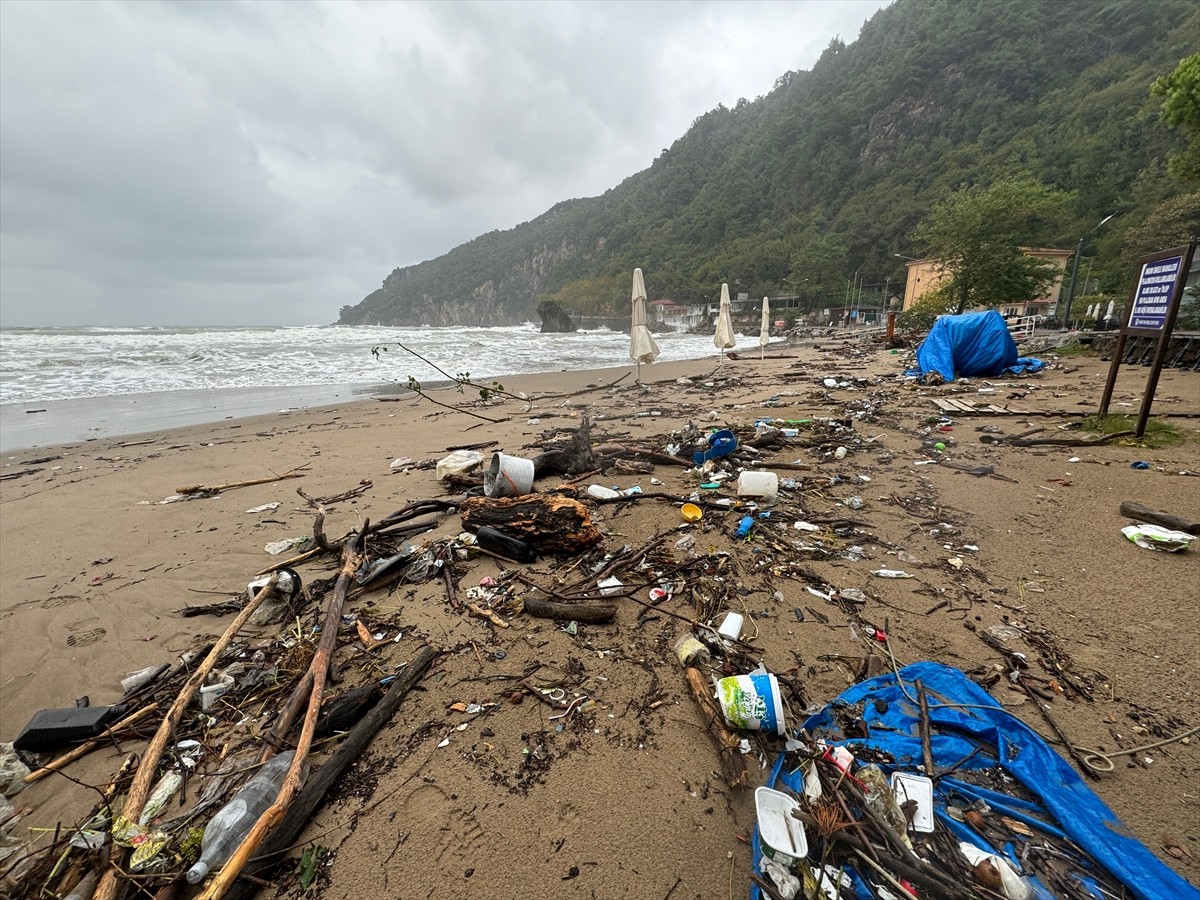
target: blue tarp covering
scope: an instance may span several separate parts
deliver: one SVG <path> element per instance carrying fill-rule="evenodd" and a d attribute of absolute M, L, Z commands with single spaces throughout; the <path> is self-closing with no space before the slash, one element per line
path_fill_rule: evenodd
<path fill-rule="evenodd" d="M 916 697 L 914 682 L 919 679 L 929 695 L 932 757 L 935 767 L 965 772 L 1000 766 L 1035 799 L 1023 800 L 989 790 L 963 778 L 943 777 L 935 782 L 935 815 L 956 837 L 1017 861 L 1020 847 L 988 847 L 982 836 L 945 814 L 946 802 L 962 807 L 982 798 L 1001 814 L 1030 824 L 1034 831 L 1064 836 L 1141 900 L 1200 900 L 1200 892 L 1166 866 L 1126 830 L 1115 814 L 1089 789 L 1077 772 L 1034 731 L 998 706 L 990 695 L 957 669 L 923 661 L 900 670 L 903 688 L 892 673 L 854 685 L 805 723 L 805 731 L 832 744 L 845 744 L 856 755 L 864 745 L 886 753 L 896 762 L 884 771 L 916 771 L 922 759 L 919 708 L 905 694 Z M 869 737 L 845 739 L 837 722 L 835 707 L 860 704 Z M 768 783 L 775 784 L 777 777 L 795 791 L 803 791 L 803 771 L 782 772 L 783 754 Z M 1087 861 L 1076 872 L 1081 886 L 1096 897 L 1104 897 L 1086 874 Z M 1039 898 L 1053 898 L 1055 894 L 1034 878 L 1034 887 Z M 755 868 L 759 871 L 761 848 L 757 828 L 754 837 Z M 971 704 L 988 708 L 959 708 L 952 704 Z M 870 898 L 860 887 L 857 897 Z M 757 900 L 757 887 L 750 894 Z"/>
<path fill-rule="evenodd" d="M 986 312 L 940 317 L 916 351 L 917 367 L 916 373 L 922 375 L 935 371 L 948 383 L 957 377 L 988 376 L 996 377 L 1018 367 L 1019 361 L 1027 366 L 1036 362 L 1035 371 L 1043 366 L 1040 360 L 1019 360 L 1015 343 L 1003 318 L 994 309 Z"/>

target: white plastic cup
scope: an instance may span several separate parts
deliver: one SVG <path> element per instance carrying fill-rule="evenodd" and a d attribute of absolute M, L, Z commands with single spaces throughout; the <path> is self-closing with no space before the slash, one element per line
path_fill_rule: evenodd
<path fill-rule="evenodd" d="M 489 498 L 521 496 L 531 491 L 534 479 L 535 468 L 532 460 L 496 452 L 493 456 L 488 469 L 484 474 L 484 493 Z"/>
<path fill-rule="evenodd" d="M 754 673 L 724 678 L 717 682 L 717 695 L 726 721 L 732 727 L 745 730 L 775 731 L 780 735 L 786 734 L 781 694 L 776 676 L 769 673 Z"/>
<path fill-rule="evenodd" d="M 778 491 L 778 477 L 774 472 L 752 471 L 745 471 L 740 474 L 737 485 L 737 492 L 739 496 L 757 497 L 769 503 L 773 502 L 777 499 Z"/>

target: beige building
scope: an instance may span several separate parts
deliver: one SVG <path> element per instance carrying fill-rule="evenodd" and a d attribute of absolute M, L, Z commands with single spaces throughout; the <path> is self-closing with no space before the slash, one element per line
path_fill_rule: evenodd
<path fill-rule="evenodd" d="M 1031 315 L 1049 315 L 1055 312 L 1067 263 L 1072 251 L 1048 248 L 1030 248 L 1022 247 L 1022 251 L 1028 256 L 1049 262 L 1055 267 L 1056 273 L 1054 280 L 1041 296 L 1017 303 L 1010 303 L 997 307 L 999 312 L 1007 318 Z M 950 274 L 944 270 L 939 259 L 929 258 L 905 262 L 907 273 L 903 309 L 906 310 L 948 278 Z"/>

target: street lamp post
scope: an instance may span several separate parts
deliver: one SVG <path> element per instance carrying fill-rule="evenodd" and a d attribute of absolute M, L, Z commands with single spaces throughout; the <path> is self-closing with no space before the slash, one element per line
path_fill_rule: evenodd
<path fill-rule="evenodd" d="M 1061 321 L 1060 331 L 1065 331 L 1069 329 L 1071 309 L 1075 293 L 1080 257 L 1086 240 L 1109 220 L 1113 218 L 1115 214 L 1110 214 L 1103 219 L 1094 227 L 1079 239 L 1073 264 L 1066 302 L 1065 313 Z"/>

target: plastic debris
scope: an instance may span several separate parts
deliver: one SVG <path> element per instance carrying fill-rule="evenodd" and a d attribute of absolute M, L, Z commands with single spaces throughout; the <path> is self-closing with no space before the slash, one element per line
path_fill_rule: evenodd
<path fill-rule="evenodd" d="M 1127 538 L 1141 548 L 1171 552 L 1179 552 L 1187 549 L 1196 536 L 1180 531 L 1176 531 L 1149 524 L 1124 526 L 1121 531 Z"/>

